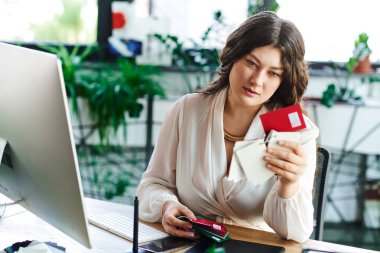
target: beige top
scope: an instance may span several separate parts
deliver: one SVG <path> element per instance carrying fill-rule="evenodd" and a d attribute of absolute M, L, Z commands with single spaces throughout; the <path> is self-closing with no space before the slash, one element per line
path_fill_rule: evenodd
<path fill-rule="evenodd" d="M 140 202 L 140 218 L 149 222 L 158 222 L 162 216 L 162 207 L 165 201 L 170 200 L 178 201 L 190 208 L 193 212 L 224 223 L 261 228 L 267 230 L 272 229 L 282 237 L 300 242 L 305 241 L 313 231 L 313 217 L 312 190 L 316 161 L 316 139 L 319 133 L 318 128 L 304 115 L 307 129 L 302 131 L 301 142 L 307 151 L 307 169 L 300 182 L 300 188 L 296 194 L 290 198 L 284 199 L 278 196 L 277 191 L 279 182 L 276 175 L 261 184 L 255 184 L 244 178 L 238 181 L 230 179 L 226 176 L 227 164 L 223 127 L 223 112 L 227 93 L 225 89 L 215 95 L 189 94 L 182 97 L 178 100 L 167 115 L 161 128 L 159 137 L 147 170 L 144 174 L 137 191 Z M 263 107 L 254 119 L 244 139 L 254 139 L 264 137 L 264 131 L 258 115 L 267 111 Z"/>

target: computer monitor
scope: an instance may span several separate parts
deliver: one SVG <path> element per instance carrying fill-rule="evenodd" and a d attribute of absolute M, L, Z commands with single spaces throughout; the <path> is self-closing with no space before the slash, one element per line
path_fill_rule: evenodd
<path fill-rule="evenodd" d="M 55 55 L 4 43 L 0 43 L 0 138 L 8 142 L 6 154 L 2 155 L 2 163 L 0 167 L 0 192 L 15 202 L 21 200 L 20 204 L 27 209 L 87 247 L 91 247 L 88 231 L 88 226 L 83 199 L 83 194 L 75 146 L 60 61 Z"/>

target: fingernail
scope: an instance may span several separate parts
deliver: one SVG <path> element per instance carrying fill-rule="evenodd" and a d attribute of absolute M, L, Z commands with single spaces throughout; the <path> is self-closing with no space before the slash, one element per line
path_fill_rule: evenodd
<path fill-rule="evenodd" d="M 269 156 L 265 156 L 264 159 L 266 160 L 270 160 L 270 157 Z"/>
<path fill-rule="evenodd" d="M 278 144 L 283 145 L 285 143 L 282 141 L 278 141 Z"/>
<path fill-rule="evenodd" d="M 269 148 L 268 151 L 268 153 L 272 153 L 273 151 L 273 149 Z"/>

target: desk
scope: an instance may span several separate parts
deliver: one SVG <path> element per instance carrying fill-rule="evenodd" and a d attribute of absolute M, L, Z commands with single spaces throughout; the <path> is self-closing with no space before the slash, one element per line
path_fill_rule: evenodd
<path fill-rule="evenodd" d="M 61 232 L 31 213 L 16 205 L 7 207 L 7 216 L 0 221 L 0 250 L 19 241 L 29 240 L 48 241 L 53 241 L 66 248 L 67 253 L 85 253 L 90 252 L 115 253 L 122 252 L 127 249 L 132 247 L 132 243 L 119 237 L 94 226 L 89 224 L 89 232 L 91 237 L 93 249 L 88 249 Z M 267 232 L 245 228 L 227 225 L 227 227 L 233 239 L 276 245 L 285 247 L 287 253 L 301 253 L 301 244 L 291 241 L 287 241 L 280 238 L 275 234 Z M 87 212 L 91 214 L 109 210 L 129 215 L 133 215 L 133 207 L 109 202 L 86 198 Z M 311 246 L 317 246 L 324 249 L 339 250 L 349 253 L 367 252 L 369 253 L 374 251 L 367 250 L 345 246 L 324 242 L 310 240 L 305 243 Z M 160 224 L 153 224 L 151 225 L 162 230 Z"/>

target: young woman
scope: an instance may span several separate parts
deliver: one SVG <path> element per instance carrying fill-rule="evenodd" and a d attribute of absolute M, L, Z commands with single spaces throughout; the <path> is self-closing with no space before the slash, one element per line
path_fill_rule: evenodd
<path fill-rule="evenodd" d="M 160 135 L 147 170 L 144 174 L 137 191 L 140 199 L 140 218 L 150 222 L 161 221 L 166 232 L 175 236 L 194 237 L 193 233 L 180 229 L 191 227 L 189 223 L 176 219 L 177 215 L 184 215 L 192 219 L 198 214 L 223 223 L 254 227 L 274 231 L 284 238 L 302 242 L 309 237 L 313 229 L 312 187 L 316 163 L 316 139 L 320 130 L 304 115 L 307 129 L 301 131 L 301 142 L 282 141 L 279 145 L 287 147 L 289 151 L 284 151 L 277 149 L 268 149 L 263 158 L 268 169 L 277 174 L 261 184 L 256 184 L 245 178 L 237 181 L 229 178 L 234 145 L 237 140 L 262 138 L 265 134 L 260 120 L 259 115 L 265 112 L 300 103 L 308 82 L 308 71 L 304 59 L 304 43 L 300 33 L 293 23 L 282 19 L 272 12 L 265 11 L 251 17 L 229 36 L 220 57 L 221 65 L 218 79 L 200 93 L 188 94 L 178 100 L 167 115 L 161 129 Z"/>

